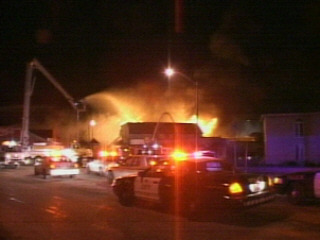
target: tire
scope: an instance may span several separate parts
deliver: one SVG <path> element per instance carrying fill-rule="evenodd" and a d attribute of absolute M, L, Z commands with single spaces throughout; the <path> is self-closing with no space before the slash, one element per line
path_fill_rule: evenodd
<path fill-rule="evenodd" d="M 41 156 L 37 156 L 34 158 L 34 162 L 41 161 L 43 158 Z"/>
<path fill-rule="evenodd" d="M 129 185 L 129 183 L 125 182 L 121 184 L 119 193 L 118 194 L 119 201 L 121 205 L 129 207 L 134 205 L 134 195 L 132 186 Z"/>
<path fill-rule="evenodd" d="M 99 173 L 97 173 L 101 176 L 105 175 L 104 174 L 103 168 L 101 167 L 99 167 Z"/>
<path fill-rule="evenodd" d="M 199 216 L 199 212 L 198 209 L 199 209 L 197 201 L 194 199 L 190 199 L 186 201 L 184 211 L 183 209 L 183 214 L 187 219 L 192 220 L 197 220 Z"/>
<path fill-rule="evenodd" d="M 295 183 L 291 184 L 287 193 L 287 197 L 289 202 L 292 204 L 297 205 L 302 205 L 305 200 L 305 190 L 303 185 L 299 183 Z"/>
<path fill-rule="evenodd" d="M 91 172 L 89 166 L 86 167 L 86 172 L 87 174 L 91 174 Z"/>
<path fill-rule="evenodd" d="M 114 175 L 112 171 L 108 171 L 107 176 L 107 180 L 109 184 L 113 184 L 112 183 L 114 179 Z"/>
<path fill-rule="evenodd" d="M 47 177 L 47 173 L 45 169 L 43 169 L 42 176 L 43 174 L 43 179 L 46 179 Z"/>

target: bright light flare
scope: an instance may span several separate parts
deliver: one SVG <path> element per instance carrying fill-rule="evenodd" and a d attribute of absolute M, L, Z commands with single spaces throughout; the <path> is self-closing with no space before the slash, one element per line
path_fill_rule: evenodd
<path fill-rule="evenodd" d="M 96 124 L 97 124 L 95 120 L 90 120 L 89 125 L 92 127 L 96 126 Z"/>
<path fill-rule="evenodd" d="M 10 141 L 6 141 L 2 142 L 3 147 L 4 146 L 13 147 L 18 146 L 18 143 L 16 141 L 12 140 Z"/>
<path fill-rule="evenodd" d="M 62 156 L 62 152 L 58 150 L 53 150 L 49 153 L 49 157 L 50 156 L 54 158 L 56 158 Z"/>
<path fill-rule="evenodd" d="M 180 150 L 175 150 L 177 151 L 174 151 L 171 155 L 172 158 L 176 161 L 182 161 L 187 159 L 188 154 Z"/>
<path fill-rule="evenodd" d="M 118 155 L 119 154 L 115 151 L 107 151 L 103 150 L 99 152 L 99 156 L 102 157 L 109 157 L 107 156 L 114 157 Z"/>
<path fill-rule="evenodd" d="M 194 152 L 193 155 L 194 158 L 199 158 L 203 156 L 203 153 L 200 151 L 196 151 L 198 152 Z"/>
<path fill-rule="evenodd" d="M 164 72 L 166 76 L 170 78 L 171 76 L 175 74 L 175 73 L 174 69 L 170 68 L 166 68 Z"/>

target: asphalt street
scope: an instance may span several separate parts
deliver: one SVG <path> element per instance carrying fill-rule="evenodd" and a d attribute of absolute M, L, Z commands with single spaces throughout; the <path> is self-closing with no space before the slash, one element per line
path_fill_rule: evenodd
<path fill-rule="evenodd" d="M 183 217 L 161 211 L 155 207 L 142 205 L 131 207 L 124 207 L 120 205 L 107 182 L 106 178 L 93 174 L 87 175 L 85 171 L 75 178 L 59 177 L 44 179 L 38 176 L 33 176 L 33 167 L 21 167 L 17 169 L 0 169 L 0 240 L 30 240 L 57 239 L 80 240 L 85 239 L 138 240 L 157 239 L 161 240 L 178 239 L 182 240 L 207 239 L 236 239 L 283 240 L 320 239 L 320 205 L 316 203 L 309 204 L 305 206 L 293 206 L 287 203 L 284 197 L 279 197 L 271 203 L 253 208 L 241 213 L 233 214 L 219 214 L 211 213 L 207 216 L 197 221 L 191 221 Z"/>

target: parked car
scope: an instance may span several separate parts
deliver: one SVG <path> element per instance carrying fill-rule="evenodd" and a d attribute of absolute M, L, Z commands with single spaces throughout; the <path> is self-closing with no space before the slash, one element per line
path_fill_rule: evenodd
<path fill-rule="evenodd" d="M 44 179 L 48 176 L 66 176 L 73 177 L 79 174 L 80 172 L 79 165 L 70 159 L 64 156 L 59 156 L 57 157 L 49 157 L 37 158 L 34 167 L 34 174 L 37 175 L 42 175 Z"/>
<path fill-rule="evenodd" d="M 102 176 L 107 176 L 108 174 L 108 172 L 111 167 L 118 166 L 116 159 L 112 158 L 113 159 L 102 158 L 100 159 L 93 159 L 93 160 L 88 162 L 86 166 L 86 170 L 88 174 L 93 173 L 95 173 Z"/>
<path fill-rule="evenodd" d="M 129 206 L 134 205 L 137 201 L 148 202 L 152 202 L 161 206 L 167 209 L 172 209 L 176 206 L 180 206 L 180 212 L 191 218 L 203 213 L 211 209 L 242 209 L 264 203 L 274 199 L 275 195 L 272 185 L 272 179 L 265 175 L 251 174 L 236 172 L 230 164 L 224 160 L 212 157 L 192 157 L 190 156 L 183 160 L 169 159 L 159 163 L 152 167 L 140 172 L 136 175 L 123 176 L 115 179 L 112 185 L 115 194 L 122 205 Z"/>
<path fill-rule="evenodd" d="M 309 200 L 320 200 L 320 171 L 307 171 L 303 172 L 298 172 L 280 175 L 275 177 L 273 181 L 277 192 L 281 194 L 285 194 L 289 202 L 293 204 L 302 204 Z"/>
<path fill-rule="evenodd" d="M 5 152 L 4 156 L 4 160 L 3 165 L 7 168 L 18 168 L 22 163 L 21 159 L 19 157 L 21 153 L 19 152 L 15 152 L 7 151 L 9 152 Z"/>
<path fill-rule="evenodd" d="M 138 173 L 139 172 L 147 169 L 154 165 L 165 157 L 161 156 L 163 155 L 133 155 L 120 162 L 118 163 L 120 164 L 114 165 L 109 167 L 107 175 L 108 181 L 111 184 L 115 178 L 131 175 L 137 175 Z"/>

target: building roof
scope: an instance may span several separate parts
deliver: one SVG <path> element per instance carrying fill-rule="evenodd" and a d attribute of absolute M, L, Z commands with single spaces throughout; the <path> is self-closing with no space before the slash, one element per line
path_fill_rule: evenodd
<path fill-rule="evenodd" d="M 266 118 L 283 117 L 292 117 L 301 116 L 305 116 L 320 115 L 320 112 L 309 112 L 305 113 L 301 112 L 299 113 L 277 113 L 265 114 L 261 115 L 261 119 L 264 120 Z"/>
<path fill-rule="evenodd" d="M 161 122 L 158 124 L 157 122 L 130 122 L 123 125 L 122 124 L 122 128 L 128 128 L 129 132 L 129 134 L 153 134 L 157 126 L 157 135 L 158 134 L 168 134 L 177 133 L 177 132 L 181 134 L 195 134 L 196 129 L 194 123 L 179 123 L 165 122 Z M 201 128 L 200 130 L 199 126 L 197 130 L 199 135 L 203 134 L 202 133 Z"/>

